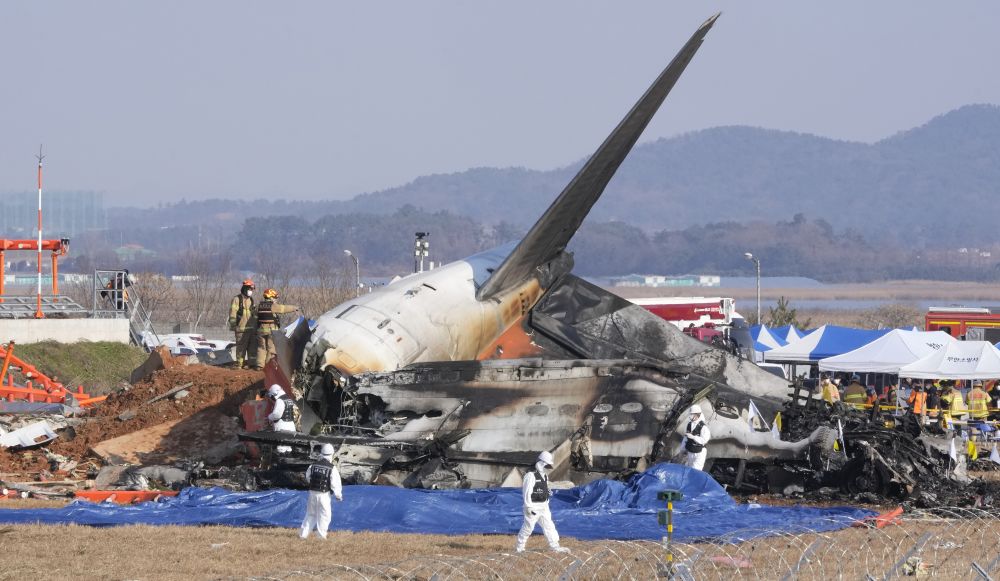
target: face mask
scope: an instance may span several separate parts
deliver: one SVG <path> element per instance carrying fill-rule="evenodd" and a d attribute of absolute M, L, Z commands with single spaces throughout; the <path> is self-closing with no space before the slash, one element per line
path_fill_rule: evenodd
<path fill-rule="evenodd" d="M 253 294 L 253 290 L 248 290 L 247 289 L 246 296 L 251 297 Z"/>

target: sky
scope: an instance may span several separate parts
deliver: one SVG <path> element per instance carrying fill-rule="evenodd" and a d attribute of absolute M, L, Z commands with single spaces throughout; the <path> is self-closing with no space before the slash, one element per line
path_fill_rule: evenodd
<path fill-rule="evenodd" d="M 873 142 L 969 103 L 1000 103 L 996 58 L 1000 51 L 1000 3 L 991 1 L 853 0 L 825 3 L 786 0 L 670 1 L 509 0 L 498 2 L 384 0 L 372 2 L 220 0 L 155 2 L 54 0 L 0 3 L 0 88 L 0 192 L 34 191 L 37 147 L 45 144 L 45 189 L 104 191 L 107 204 L 142 206 L 202 198 L 339 199 L 403 184 L 421 175 L 456 172 L 475 167 L 523 167 L 546 170 L 574 163 L 594 150 L 699 25 L 718 10 L 724 13 L 640 142 L 722 125 L 746 125 L 815 134 L 837 139 Z"/>

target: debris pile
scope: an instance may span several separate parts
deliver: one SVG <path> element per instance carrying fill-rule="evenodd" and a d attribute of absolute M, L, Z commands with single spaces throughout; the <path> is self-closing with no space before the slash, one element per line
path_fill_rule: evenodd
<path fill-rule="evenodd" d="M 200 463 L 219 464 L 239 461 L 241 448 L 236 436 L 240 428 L 238 417 L 240 404 L 255 397 L 264 385 L 260 372 L 227 369 L 190 363 L 159 353 L 155 365 L 146 367 L 133 383 L 110 395 L 102 403 L 87 410 L 69 409 L 66 414 L 0 415 L 0 425 L 7 431 L 44 423 L 59 436 L 44 446 L 0 448 L 0 479 L 13 489 L 12 483 L 22 483 L 34 494 L 40 486 L 66 493 L 79 488 L 98 486 L 131 488 L 157 486 L 169 488 L 183 479 L 168 464 L 182 464 L 192 468 Z"/>

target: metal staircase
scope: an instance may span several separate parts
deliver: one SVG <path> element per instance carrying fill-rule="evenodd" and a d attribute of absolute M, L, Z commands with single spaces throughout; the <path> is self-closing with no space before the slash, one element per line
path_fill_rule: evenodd
<path fill-rule="evenodd" d="M 141 298 L 132 284 L 127 270 L 95 270 L 93 290 L 93 316 L 97 318 L 128 318 L 130 338 L 132 343 L 149 351 L 159 343 L 159 339 L 153 327 L 149 313 L 141 302 Z"/>

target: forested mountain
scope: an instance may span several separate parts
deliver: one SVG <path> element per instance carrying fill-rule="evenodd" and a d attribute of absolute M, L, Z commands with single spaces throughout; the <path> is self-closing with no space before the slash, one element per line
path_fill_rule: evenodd
<path fill-rule="evenodd" d="M 1000 204 L 1000 106 L 974 105 L 955 110 L 918 127 L 870 144 L 837 141 L 809 135 L 746 127 L 719 127 L 636 146 L 573 243 L 580 273 L 595 275 L 637 272 L 745 274 L 748 267 L 741 254 L 748 250 L 768 256 L 769 273 L 808 276 L 827 280 L 918 277 L 994 280 L 1000 255 L 994 223 Z M 519 236 L 546 208 L 583 162 L 546 172 L 517 168 L 477 168 L 453 174 L 424 176 L 397 188 L 360 195 L 348 201 L 230 200 L 182 201 L 145 209 L 115 208 L 108 211 L 109 230 L 74 240 L 75 256 L 93 261 L 99 251 L 107 265 L 111 248 L 123 243 L 139 244 L 160 254 L 140 259 L 148 267 L 166 271 L 181 269 L 176 260 L 178 253 L 200 249 L 230 252 L 238 268 L 254 270 L 267 264 L 306 269 L 298 255 L 337 254 L 348 247 L 364 253 L 370 273 L 392 273 L 408 268 L 413 231 L 431 230 L 432 253 L 436 261 L 449 261 Z"/>

